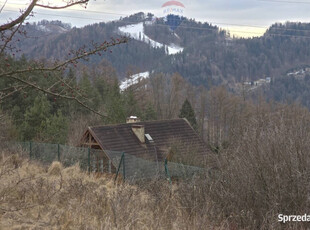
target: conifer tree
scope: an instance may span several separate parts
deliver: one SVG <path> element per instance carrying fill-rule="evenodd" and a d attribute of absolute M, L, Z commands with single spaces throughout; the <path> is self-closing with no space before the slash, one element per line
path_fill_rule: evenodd
<path fill-rule="evenodd" d="M 109 91 L 107 95 L 107 100 L 105 106 L 106 112 L 109 116 L 103 120 L 107 124 L 114 124 L 121 123 L 125 122 L 126 118 L 126 113 L 124 103 L 124 99 L 122 95 L 119 90 L 118 82 L 116 79 L 113 84 L 110 86 Z"/>
<path fill-rule="evenodd" d="M 189 121 L 191 125 L 195 130 L 197 129 L 197 125 L 196 116 L 194 111 L 189 101 L 186 99 L 184 102 L 180 111 L 179 118 L 185 118 Z"/>
<path fill-rule="evenodd" d="M 23 140 L 32 140 L 41 132 L 45 129 L 46 121 L 46 119 L 50 116 L 50 112 L 51 108 L 50 104 L 46 97 L 41 95 L 35 98 L 33 106 L 29 108 L 26 112 L 24 117 L 24 121 L 21 126 L 21 135 Z"/>
<path fill-rule="evenodd" d="M 142 117 L 144 121 L 148 121 L 157 120 L 157 115 L 153 105 L 149 103 L 146 107 Z"/>
<path fill-rule="evenodd" d="M 55 114 L 51 114 L 51 104 L 44 95 L 36 96 L 33 106 L 28 109 L 25 114 L 23 123 L 22 123 L 20 132 L 22 140 L 38 140 L 47 142 L 58 143 L 65 143 L 66 139 L 66 135 L 68 126 L 68 121 L 63 115 L 59 109 Z"/>
<path fill-rule="evenodd" d="M 64 144 L 66 141 L 67 137 L 68 125 L 68 121 L 63 115 L 59 109 L 56 114 L 55 114 L 49 118 L 47 118 L 45 124 L 45 128 L 43 132 L 43 136 L 46 141 L 53 143 Z"/>

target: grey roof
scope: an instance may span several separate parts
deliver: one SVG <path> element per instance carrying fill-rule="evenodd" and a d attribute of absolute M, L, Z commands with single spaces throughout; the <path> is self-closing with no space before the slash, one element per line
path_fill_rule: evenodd
<path fill-rule="evenodd" d="M 154 160 L 163 161 L 173 149 L 178 155 L 182 154 L 186 155 L 190 158 L 194 156 L 203 157 L 210 152 L 204 143 L 190 125 L 186 119 L 173 119 L 171 120 L 149 121 L 145 122 L 131 123 L 113 125 L 109 125 L 93 127 L 89 127 L 89 131 L 100 146 L 104 150 L 124 152 L 133 156 L 150 160 Z M 141 143 L 131 129 L 132 125 L 143 125 L 145 128 L 145 134 L 149 134 L 154 141 L 150 141 L 145 137 L 146 143 Z"/>

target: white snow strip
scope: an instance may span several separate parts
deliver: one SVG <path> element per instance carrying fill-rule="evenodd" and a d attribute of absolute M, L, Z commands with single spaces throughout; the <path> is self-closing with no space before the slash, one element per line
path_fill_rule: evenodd
<path fill-rule="evenodd" d="M 149 38 L 144 32 L 143 26 L 143 22 L 141 22 L 141 23 L 129 25 L 121 27 L 119 27 L 119 30 L 121 33 L 131 37 L 137 40 L 139 40 L 151 45 L 154 48 L 160 48 L 164 47 L 165 49 L 166 54 L 171 55 L 173 55 L 183 51 L 183 48 L 178 46 L 174 44 L 166 45 L 162 45 L 164 44 L 155 41 Z"/>
<path fill-rule="evenodd" d="M 150 72 L 148 71 L 146 72 L 139 73 L 131 76 L 130 77 L 130 78 L 125 80 L 121 82 L 120 86 L 120 90 L 123 91 L 132 85 L 136 84 L 143 79 L 145 79 L 149 78 Z"/>

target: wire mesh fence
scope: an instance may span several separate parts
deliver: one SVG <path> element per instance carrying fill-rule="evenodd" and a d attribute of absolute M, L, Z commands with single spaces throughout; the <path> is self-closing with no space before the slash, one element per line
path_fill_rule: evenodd
<path fill-rule="evenodd" d="M 130 155 L 123 152 L 109 151 L 105 151 L 111 160 L 112 160 L 113 164 L 118 166 L 118 172 L 116 172 L 120 174 L 125 178 L 131 180 L 141 179 L 160 178 L 166 177 L 165 176 L 164 164 L 162 162 L 147 160 Z"/>
<path fill-rule="evenodd" d="M 30 159 L 37 160 L 45 164 L 50 164 L 54 161 L 60 161 L 64 167 L 69 167 L 76 164 L 79 164 L 80 168 L 89 172 L 111 173 L 115 173 L 116 177 L 121 175 L 123 179 L 131 181 L 145 179 L 163 179 L 168 178 L 171 182 L 171 178 L 185 178 L 192 177 L 196 174 L 207 172 L 204 168 L 201 168 L 167 161 L 162 162 L 157 160 L 157 158 L 151 159 L 143 159 L 121 151 L 102 150 L 96 149 L 69 146 L 65 145 L 31 142 L 11 142 L 4 145 L 8 148 L 14 151 L 21 150 L 16 152 L 22 152 L 30 157 Z"/>
<path fill-rule="evenodd" d="M 171 177 L 181 178 L 185 178 L 192 177 L 197 174 L 206 172 L 207 171 L 203 168 L 192 166 L 181 164 L 173 162 L 167 162 L 167 167 L 169 171 Z"/>
<path fill-rule="evenodd" d="M 66 167 L 68 167 L 78 163 L 82 169 L 88 169 L 90 164 L 89 163 L 91 158 L 91 154 L 96 155 L 95 150 L 86 148 L 69 146 L 65 145 L 57 144 L 42 143 L 32 142 L 8 142 L 4 147 L 13 151 L 20 150 L 28 155 L 30 159 L 37 160 L 44 164 L 50 164 L 54 161 L 58 161 L 62 163 Z"/>

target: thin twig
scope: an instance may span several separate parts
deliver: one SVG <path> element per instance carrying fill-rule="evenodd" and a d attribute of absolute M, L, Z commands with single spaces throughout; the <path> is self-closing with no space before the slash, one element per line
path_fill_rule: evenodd
<path fill-rule="evenodd" d="M 85 4 L 89 2 L 89 0 L 82 0 L 80 1 L 74 2 L 70 4 L 68 4 L 64 6 L 53 6 L 38 4 L 36 4 L 36 6 L 44 8 L 56 10 L 59 9 L 63 9 L 68 8 L 72 6 L 81 4 Z"/>
<path fill-rule="evenodd" d="M 0 14 L 1 13 L 5 6 L 8 0 L 5 0 L 4 4 L 3 5 L 0 10 Z"/>

